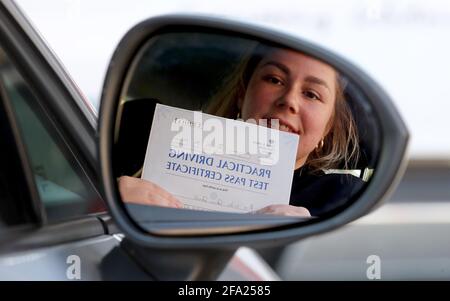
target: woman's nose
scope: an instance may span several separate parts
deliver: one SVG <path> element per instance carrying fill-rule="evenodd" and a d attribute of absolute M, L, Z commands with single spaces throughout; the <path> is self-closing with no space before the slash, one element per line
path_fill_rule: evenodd
<path fill-rule="evenodd" d="M 298 94 L 293 90 L 295 89 L 289 89 L 279 97 L 275 103 L 277 107 L 285 109 L 294 114 L 298 113 L 300 109 L 300 100 Z"/>

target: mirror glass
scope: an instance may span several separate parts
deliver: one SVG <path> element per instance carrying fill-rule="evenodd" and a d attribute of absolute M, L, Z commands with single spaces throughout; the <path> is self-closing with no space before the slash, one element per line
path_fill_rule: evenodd
<path fill-rule="evenodd" d="M 180 234 L 180 221 L 240 221 L 245 229 L 254 229 L 283 222 L 304 221 L 330 216 L 354 202 L 369 183 L 375 172 L 380 143 L 377 119 L 367 99 L 357 86 L 335 67 L 308 54 L 276 44 L 227 33 L 185 31 L 162 33 L 154 36 L 143 45 L 128 70 L 117 109 L 113 153 L 113 166 L 121 197 L 131 217 L 145 230 L 176 229 L 172 233 Z"/>

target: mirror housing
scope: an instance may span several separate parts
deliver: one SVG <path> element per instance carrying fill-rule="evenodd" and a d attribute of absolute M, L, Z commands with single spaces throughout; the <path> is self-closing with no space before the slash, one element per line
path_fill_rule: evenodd
<path fill-rule="evenodd" d="M 398 183 L 405 168 L 405 156 L 409 134 L 404 122 L 388 96 L 379 85 L 360 69 L 345 59 L 319 46 L 292 36 L 247 24 L 213 18 L 186 16 L 165 16 L 146 20 L 132 28 L 123 38 L 115 50 L 108 69 L 102 93 L 99 123 L 99 154 L 102 182 L 109 209 L 115 221 L 127 238 L 140 245 L 151 248 L 215 248 L 220 247 L 231 249 L 244 245 L 251 247 L 263 247 L 275 244 L 286 244 L 316 234 L 326 232 L 346 224 L 368 213 L 388 197 Z M 238 224 L 231 230 L 205 235 L 201 235 L 194 232 L 188 235 L 169 235 L 151 234 L 144 232 L 128 214 L 120 197 L 116 178 L 114 177 L 112 159 L 112 149 L 114 141 L 114 127 L 116 120 L 118 104 L 129 68 L 143 45 L 152 37 L 160 33 L 183 31 L 198 29 L 214 32 L 224 32 L 278 44 L 297 50 L 326 62 L 343 72 L 347 78 L 353 82 L 366 97 L 379 121 L 381 137 L 381 147 L 377 165 L 377 171 L 373 176 L 370 183 L 356 201 L 339 213 L 327 219 L 302 223 L 301 227 L 293 220 L 267 227 L 248 231 L 237 231 L 242 225 Z M 228 224 L 233 225 L 232 221 Z"/>

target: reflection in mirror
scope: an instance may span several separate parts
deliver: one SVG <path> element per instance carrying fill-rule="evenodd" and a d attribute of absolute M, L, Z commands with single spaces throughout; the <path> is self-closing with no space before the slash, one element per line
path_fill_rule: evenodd
<path fill-rule="evenodd" d="M 368 102 L 356 86 L 331 65 L 298 51 L 267 43 L 229 35 L 195 32 L 161 33 L 153 37 L 143 46 L 128 72 L 122 94 L 115 127 L 114 170 L 122 199 L 127 205 L 131 214 L 142 215 L 146 208 L 164 207 L 243 213 L 249 216 L 274 215 L 307 218 L 326 216 L 349 205 L 364 188 L 375 170 L 380 143 L 377 121 Z"/>

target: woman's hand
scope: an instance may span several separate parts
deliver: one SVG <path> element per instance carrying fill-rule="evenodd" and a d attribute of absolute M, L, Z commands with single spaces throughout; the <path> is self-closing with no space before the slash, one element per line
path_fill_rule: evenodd
<path fill-rule="evenodd" d="M 253 212 L 256 213 L 264 214 L 279 215 L 288 216 L 305 217 L 311 217 L 311 215 L 307 208 L 289 205 L 279 204 L 273 204 L 275 205 L 270 205 L 256 211 Z"/>
<path fill-rule="evenodd" d="M 183 208 L 183 204 L 171 194 L 156 184 L 142 179 L 127 176 L 123 176 L 118 179 L 118 184 L 120 193 L 123 201 L 129 203 L 149 205 L 178 208 Z"/>

